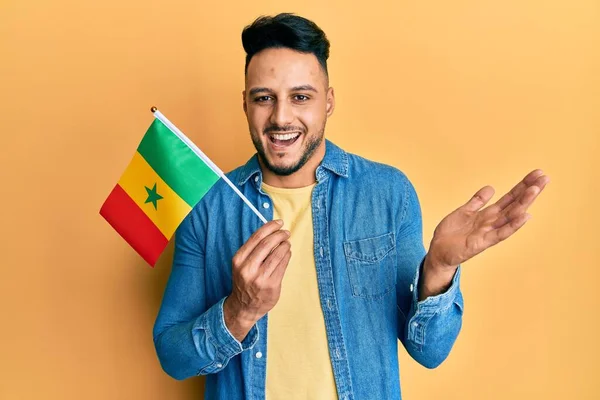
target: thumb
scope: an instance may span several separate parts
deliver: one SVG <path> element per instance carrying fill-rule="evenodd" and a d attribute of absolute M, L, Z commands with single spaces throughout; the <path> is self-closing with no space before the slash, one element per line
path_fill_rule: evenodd
<path fill-rule="evenodd" d="M 466 211 L 475 212 L 479 210 L 488 203 L 493 196 L 495 192 L 494 188 L 490 186 L 485 186 L 475 193 L 471 199 L 461 207 Z"/>

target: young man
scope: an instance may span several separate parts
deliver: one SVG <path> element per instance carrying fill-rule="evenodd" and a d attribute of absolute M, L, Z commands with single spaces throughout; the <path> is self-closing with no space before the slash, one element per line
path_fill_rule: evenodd
<path fill-rule="evenodd" d="M 550 179 L 536 169 L 496 203 L 483 209 L 495 191 L 486 185 L 465 204 L 447 216 L 437 227 L 427 255 L 423 246 L 421 212 L 415 188 L 400 170 L 347 153 L 323 137 L 327 120 L 335 109 L 334 89 L 329 87 L 327 65 L 330 45 L 323 31 L 311 21 L 289 13 L 261 18 L 243 30 L 242 39 L 247 55 L 243 106 L 257 155 L 227 175 L 270 222 L 263 225 L 253 212 L 222 182 L 217 183 L 186 218 L 176 233 L 173 267 L 153 333 L 157 354 L 165 371 L 178 380 L 206 374 L 206 398 L 211 399 L 376 399 L 399 399 L 398 339 L 417 362 L 432 369 L 446 359 L 461 328 L 463 301 L 459 285 L 461 263 L 519 230 L 530 216 L 525 212 Z"/>

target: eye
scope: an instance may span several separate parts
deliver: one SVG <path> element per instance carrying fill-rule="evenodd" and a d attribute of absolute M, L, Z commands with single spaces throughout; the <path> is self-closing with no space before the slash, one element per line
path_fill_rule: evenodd
<path fill-rule="evenodd" d="M 272 100 L 272 97 L 270 96 L 268 96 L 264 95 L 266 96 L 261 96 L 254 98 L 254 102 L 261 103 L 267 102 Z"/>
<path fill-rule="evenodd" d="M 309 97 L 305 95 L 301 94 L 298 94 L 294 96 L 294 100 L 298 101 L 299 102 L 304 102 L 310 99 L 309 98 Z"/>

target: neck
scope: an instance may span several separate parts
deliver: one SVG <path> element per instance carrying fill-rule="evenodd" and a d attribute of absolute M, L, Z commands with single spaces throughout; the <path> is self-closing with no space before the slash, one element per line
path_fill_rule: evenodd
<path fill-rule="evenodd" d="M 311 185 L 316 182 L 316 170 L 324 158 L 325 152 L 325 141 L 324 139 L 307 162 L 299 170 L 292 174 L 287 176 L 278 175 L 267 169 L 260 157 L 259 158 L 259 162 L 263 176 L 263 182 L 270 186 L 284 188 L 299 188 Z"/>

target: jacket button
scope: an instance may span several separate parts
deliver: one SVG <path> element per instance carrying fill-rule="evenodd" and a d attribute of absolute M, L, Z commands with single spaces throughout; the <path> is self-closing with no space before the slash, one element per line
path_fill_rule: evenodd
<path fill-rule="evenodd" d="M 255 357 L 259 359 L 262 358 L 262 351 L 261 353 L 260 351 L 256 353 L 255 356 Z"/>

